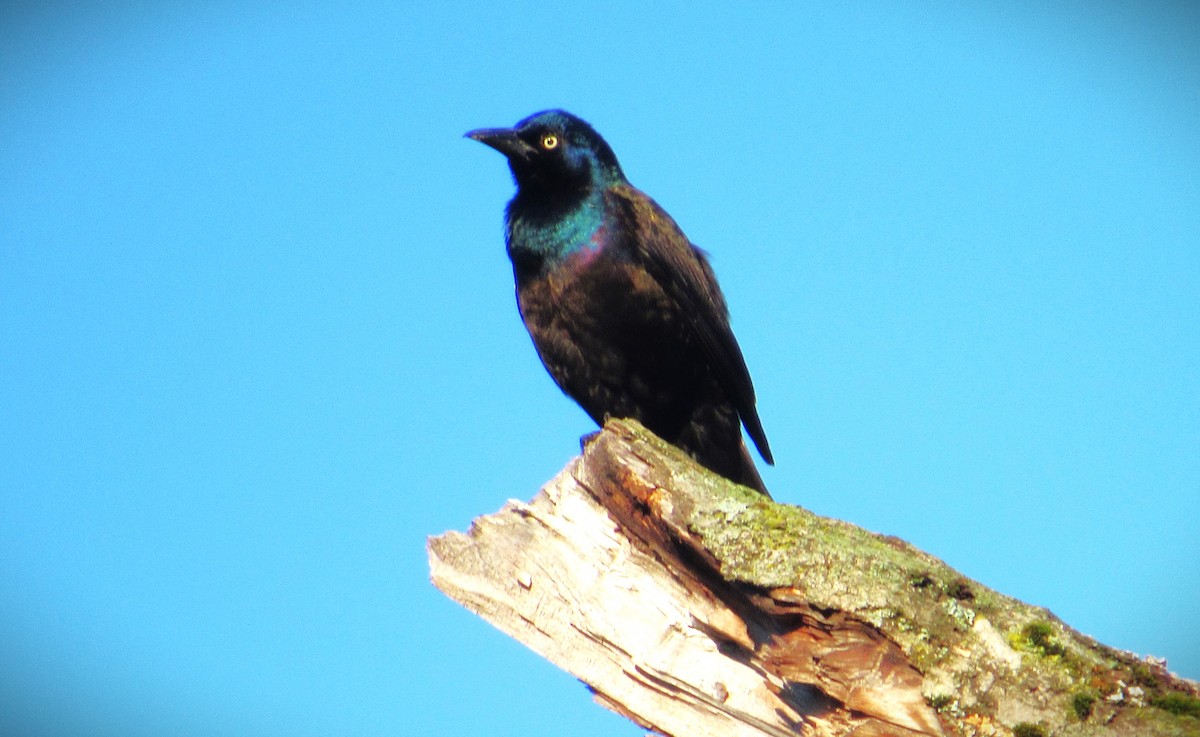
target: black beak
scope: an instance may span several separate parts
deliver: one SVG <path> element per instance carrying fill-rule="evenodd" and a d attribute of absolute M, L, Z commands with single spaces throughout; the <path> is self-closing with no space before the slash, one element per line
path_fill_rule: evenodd
<path fill-rule="evenodd" d="M 507 158 L 527 161 L 535 149 L 519 137 L 514 129 L 503 128 L 473 130 L 465 134 L 466 137 L 485 144 L 504 154 Z"/>

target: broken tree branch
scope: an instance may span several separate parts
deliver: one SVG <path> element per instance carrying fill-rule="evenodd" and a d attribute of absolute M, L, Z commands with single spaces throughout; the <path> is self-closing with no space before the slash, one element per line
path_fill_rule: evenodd
<path fill-rule="evenodd" d="M 498 513 L 476 519 L 468 533 L 450 532 L 428 540 L 432 580 L 443 592 L 589 685 L 599 702 L 650 730 L 672 737 L 900 736 L 1200 735 L 1200 686 L 1167 673 L 1163 663 L 1110 649 L 1068 628 L 1052 614 L 989 590 L 906 543 L 766 499 L 706 471 L 631 420 L 610 421 L 602 433 L 528 504 L 510 501 Z"/>

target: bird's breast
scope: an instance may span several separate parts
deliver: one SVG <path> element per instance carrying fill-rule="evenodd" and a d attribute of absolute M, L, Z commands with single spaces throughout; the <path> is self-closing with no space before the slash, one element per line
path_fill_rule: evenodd
<path fill-rule="evenodd" d="M 577 341 L 616 346 L 638 337 L 653 341 L 677 334 L 680 320 L 679 309 L 658 283 L 644 270 L 601 241 L 592 246 L 578 249 L 532 278 L 518 279 L 517 297 L 522 316 L 536 344 L 552 335 Z"/>
<path fill-rule="evenodd" d="M 572 272 L 580 274 L 592 268 L 597 259 L 603 254 L 611 258 L 614 254 L 608 246 L 608 228 L 602 224 L 585 237 L 581 237 L 571 250 L 566 255 L 560 268 L 568 273 Z"/>

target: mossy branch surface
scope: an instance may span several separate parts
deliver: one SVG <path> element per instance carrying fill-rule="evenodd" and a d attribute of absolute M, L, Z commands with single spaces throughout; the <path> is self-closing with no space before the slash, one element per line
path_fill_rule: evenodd
<path fill-rule="evenodd" d="M 1200 686 L 1168 673 L 1164 663 L 1109 648 L 1073 630 L 1046 609 L 1025 604 L 969 579 L 943 562 L 905 542 L 768 499 L 710 473 L 635 422 L 616 419 L 586 446 L 584 455 L 562 473 L 600 504 L 632 547 L 649 554 L 687 591 L 716 600 L 741 622 L 735 627 L 710 611 L 701 627 L 728 654 L 756 671 L 779 703 L 771 708 L 794 715 L 780 731 L 747 732 L 753 734 L 943 734 L 967 737 L 1022 735 L 1200 735 Z M 671 735 L 649 716 L 607 703 L 643 724 Z M 591 686 L 605 694 L 605 683 Z"/>

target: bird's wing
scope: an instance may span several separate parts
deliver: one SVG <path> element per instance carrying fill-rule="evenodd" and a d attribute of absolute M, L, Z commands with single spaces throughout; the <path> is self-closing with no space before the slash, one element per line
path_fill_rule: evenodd
<path fill-rule="evenodd" d="M 616 210 L 628 218 L 631 230 L 637 234 L 632 247 L 649 272 L 681 305 L 711 364 L 721 385 L 731 396 L 748 433 L 762 456 L 769 463 L 773 463 L 773 458 L 757 412 L 754 389 L 743 355 L 730 327 L 727 307 L 713 271 L 703 251 L 692 244 L 672 218 L 648 196 L 627 183 L 608 189 Z"/>

